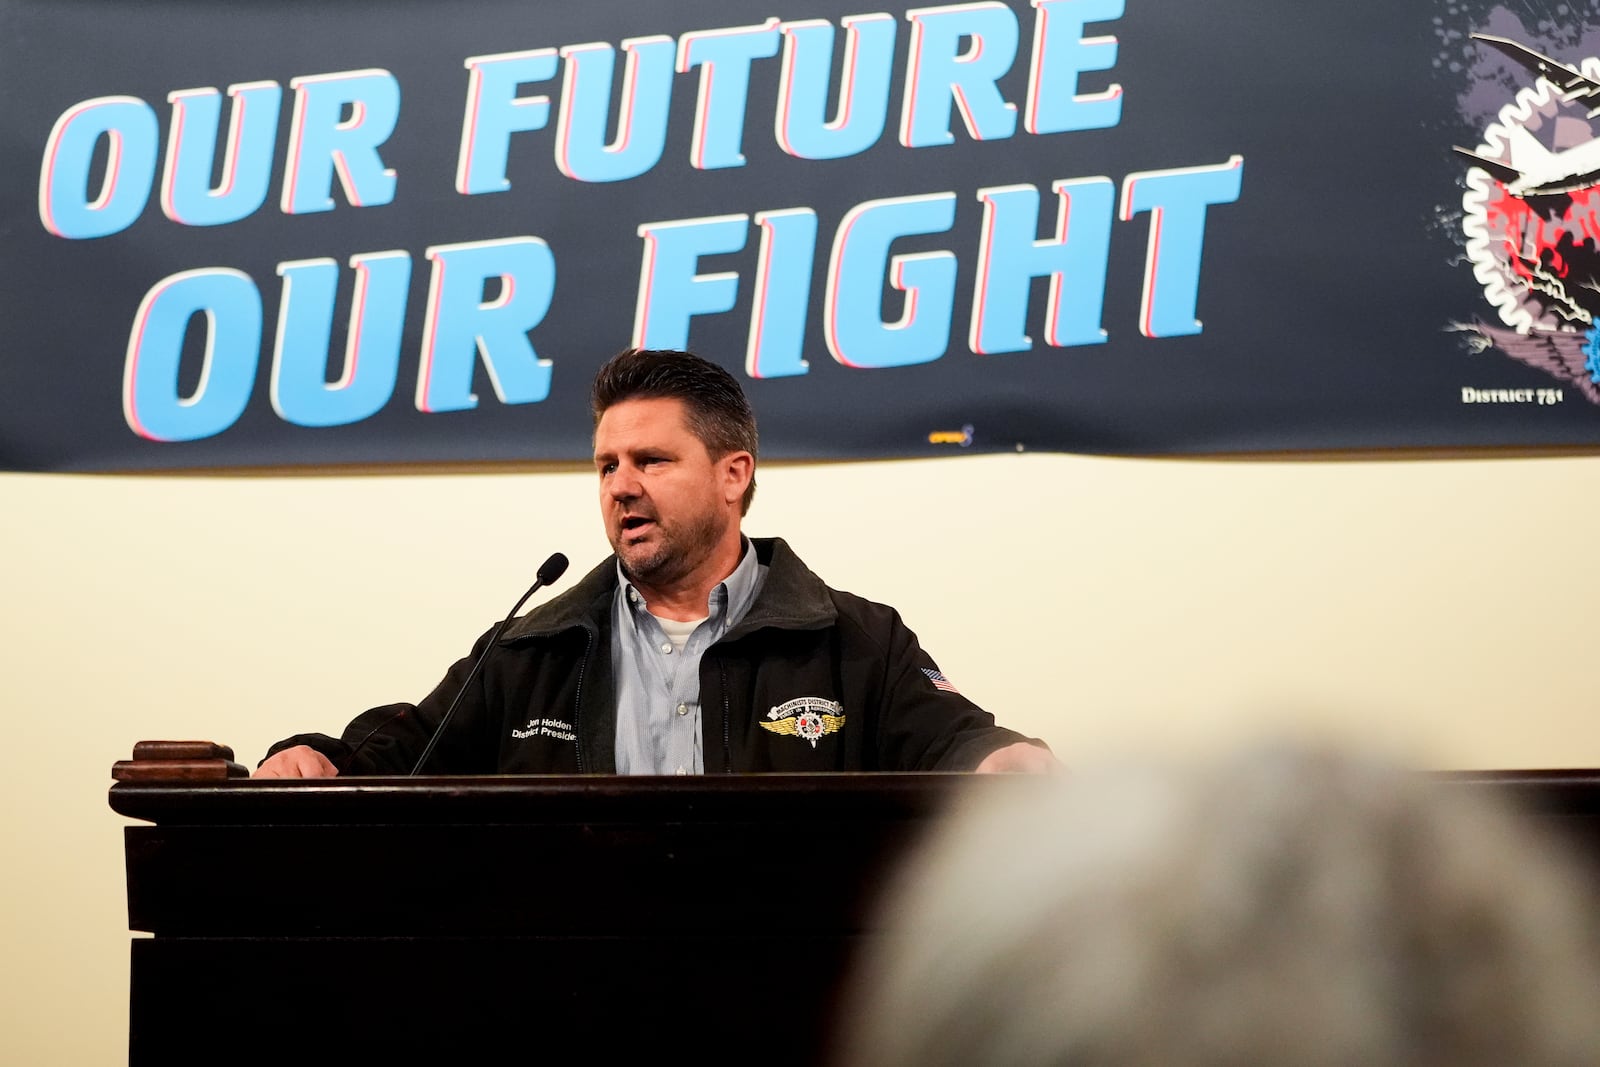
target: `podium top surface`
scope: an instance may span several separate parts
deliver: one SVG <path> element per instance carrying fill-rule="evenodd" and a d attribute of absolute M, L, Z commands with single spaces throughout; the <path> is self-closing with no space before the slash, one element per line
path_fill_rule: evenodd
<path fill-rule="evenodd" d="M 247 822 L 306 824 L 327 822 L 448 823 L 467 821 L 540 822 L 574 817 L 588 822 L 728 818 L 924 818 L 959 798 L 1040 787 L 1043 780 L 1032 776 L 953 773 L 839 773 L 717 776 L 587 776 L 359 777 L 324 779 L 119 782 L 109 790 L 110 807 L 121 815 L 158 824 L 214 825 Z M 1548 815 L 1600 815 L 1600 769 L 1439 771 L 1426 776 L 1440 785 L 1499 797 Z"/>

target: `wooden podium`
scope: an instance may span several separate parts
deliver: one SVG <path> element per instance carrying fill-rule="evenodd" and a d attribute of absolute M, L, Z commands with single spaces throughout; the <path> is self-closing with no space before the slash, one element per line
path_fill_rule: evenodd
<path fill-rule="evenodd" d="M 130 1064 L 171 1064 L 200 1048 L 234 1059 L 242 1041 L 293 1061 L 489 1063 L 507 1054 L 604 1063 L 649 1056 L 757 1064 L 818 1062 L 846 965 L 882 874 L 956 793 L 1036 786 L 1019 777 L 863 774 L 859 775 L 653 778 L 375 778 L 314 781 L 122 781 L 110 790 L 115 811 L 153 824 L 125 828 L 130 928 L 155 935 L 132 940 Z"/>
<path fill-rule="evenodd" d="M 149 823 L 125 829 L 130 928 L 154 935 L 132 940 L 130 1062 L 137 1067 L 202 1059 L 295 1062 L 480 1064 L 502 1060 L 613 1063 L 651 1057 L 766 1065 L 822 1062 L 833 1019 L 853 1009 L 840 985 L 852 951 L 870 934 L 870 906 L 883 875 L 940 811 L 957 796 L 1038 787 L 1040 781 L 1017 776 L 861 775 L 658 778 L 376 778 L 315 781 L 122 781 L 110 790 L 115 811 Z M 1443 786 L 1509 796 L 1559 824 L 1600 855 L 1600 772 L 1556 771 L 1442 775 Z"/>

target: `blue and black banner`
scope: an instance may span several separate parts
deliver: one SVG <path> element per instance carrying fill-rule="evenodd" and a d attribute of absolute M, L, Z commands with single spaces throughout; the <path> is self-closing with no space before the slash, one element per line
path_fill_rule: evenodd
<path fill-rule="evenodd" d="M 598 364 L 625 345 L 693 349 L 739 375 L 757 410 L 768 458 L 883 457 L 1026 450 L 1164 454 L 1479 446 L 1594 446 L 1600 431 L 1600 4 L 1481 3 L 1175 4 L 1136 0 L 1019 0 L 876 9 L 805 0 L 770 9 L 723 1 L 389 0 L 0 0 L 2 313 L 9 337 L 0 361 L 0 467 L 13 470 L 117 470 L 587 458 L 587 387 Z"/>

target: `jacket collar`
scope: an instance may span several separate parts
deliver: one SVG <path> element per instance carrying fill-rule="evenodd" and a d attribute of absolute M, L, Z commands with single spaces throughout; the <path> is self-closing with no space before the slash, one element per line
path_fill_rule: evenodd
<path fill-rule="evenodd" d="M 798 557 L 781 538 L 751 538 L 760 564 L 769 568 L 761 590 L 745 617 L 722 638 L 724 642 L 742 637 L 763 628 L 795 630 L 822 629 L 835 624 L 837 614 L 828 587 Z"/>
<path fill-rule="evenodd" d="M 760 564 L 769 568 L 760 593 L 742 621 L 725 635 L 724 641 L 741 637 L 762 628 L 799 629 L 822 629 L 833 624 L 837 616 L 828 588 L 780 538 L 750 538 Z M 604 628 L 617 583 L 616 557 L 612 555 L 591 570 L 572 588 L 510 623 L 500 638 L 503 645 L 580 628 L 597 634 Z"/>

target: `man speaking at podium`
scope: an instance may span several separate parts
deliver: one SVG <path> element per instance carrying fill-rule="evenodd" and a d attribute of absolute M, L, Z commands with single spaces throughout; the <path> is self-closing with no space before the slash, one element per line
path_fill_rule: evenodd
<path fill-rule="evenodd" d="M 601 367 L 593 386 L 594 454 L 603 523 L 615 553 L 568 591 L 483 639 L 420 704 L 377 707 L 356 718 L 340 737 L 300 735 L 274 745 L 255 777 L 324 777 L 342 774 L 406 774 L 439 735 L 421 771 L 436 774 L 610 773 L 649 774 L 926 770 L 1044 771 L 1057 765 L 1047 749 L 999 726 L 948 682 L 893 609 L 828 587 L 779 539 L 746 539 L 739 528 L 755 491 L 756 421 L 738 382 L 722 368 L 685 352 L 626 350 Z M 438 727 L 457 698 L 460 704 L 441 732 Z"/>

